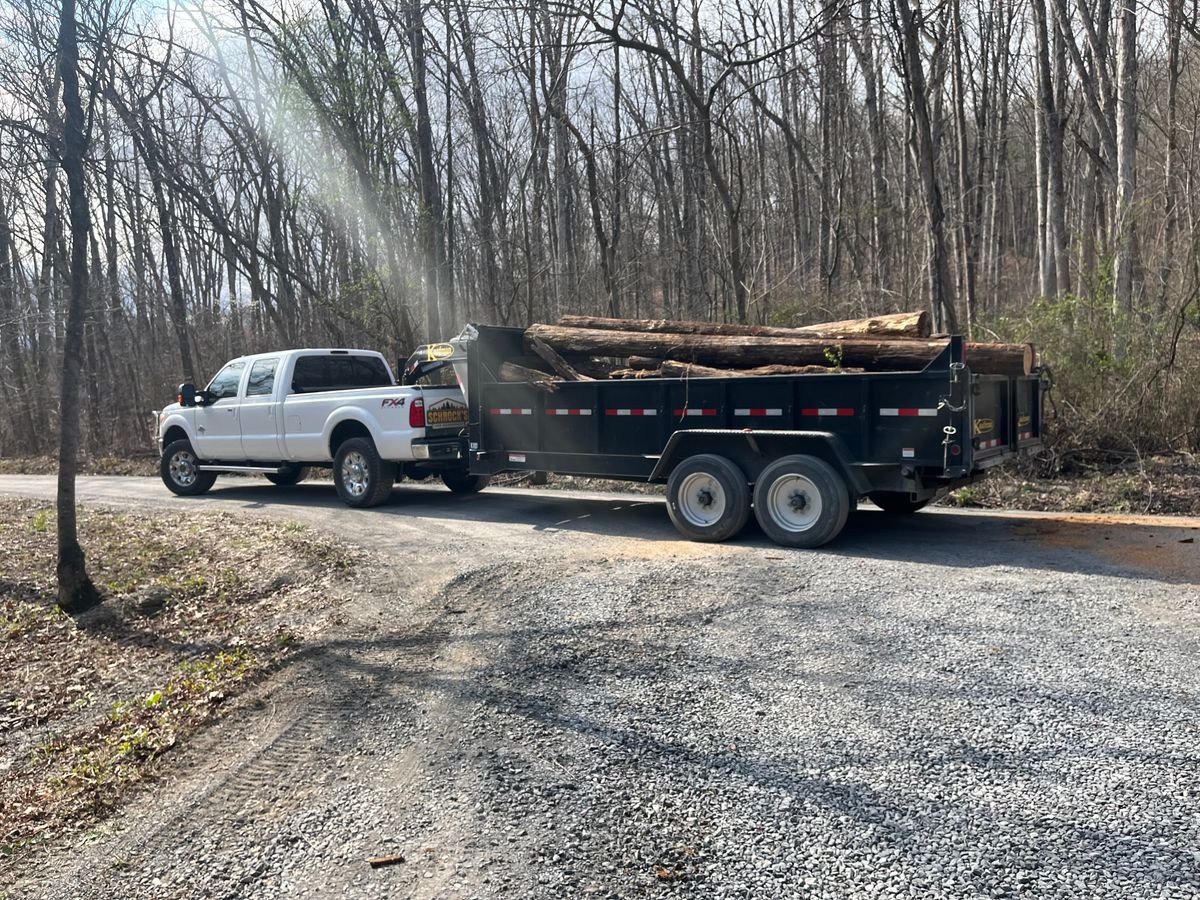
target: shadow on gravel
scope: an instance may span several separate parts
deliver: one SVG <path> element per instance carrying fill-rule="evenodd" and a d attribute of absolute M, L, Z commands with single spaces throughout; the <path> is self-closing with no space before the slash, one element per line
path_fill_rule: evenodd
<path fill-rule="evenodd" d="M 852 516 L 845 531 L 835 542 L 819 551 L 784 551 L 767 540 L 753 520 L 733 543 L 784 552 L 814 552 L 960 568 L 1003 566 L 1039 570 L 1153 579 L 1174 583 L 1200 584 L 1200 527 L 1122 522 L 1118 517 L 1100 518 L 932 511 L 905 517 L 890 516 L 865 505 Z M 456 523 L 488 523 L 528 527 L 537 532 L 565 531 L 661 541 L 680 541 L 660 499 L 614 496 L 611 500 L 566 496 L 558 492 L 492 491 L 463 497 L 435 487 L 398 485 L 388 503 L 356 515 L 433 520 L 452 531 Z M 285 488 L 250 483 L 216 490 L 212 495 L 223 500 L 242 500 L 248 509 L 288 506 L 346 511 L 330 485 L 318 483 Z"/>

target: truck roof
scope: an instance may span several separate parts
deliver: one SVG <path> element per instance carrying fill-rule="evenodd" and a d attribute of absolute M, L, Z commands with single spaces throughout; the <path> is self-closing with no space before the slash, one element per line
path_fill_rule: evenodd
<path fill-rule="evenodd" d="M 369 355 L 383 358 L 383 354 L 376 351 L 356 348 L 296 348 L 298 349 L 267 351 L 254 354 L 247 354 L 229 359 L 227 362 L 246 361 L 262 358 L 309 354 L 350 355 Z"/>

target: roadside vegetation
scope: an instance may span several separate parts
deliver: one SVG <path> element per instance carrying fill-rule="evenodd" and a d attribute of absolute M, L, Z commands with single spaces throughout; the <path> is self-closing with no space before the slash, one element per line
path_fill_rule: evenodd
<path fill-rule="evenodd" d="M 226 515 L 134 515 L 81 507 L 80 534 L 94 581 L 106 602 L 74 620 L 56 607 L 54 511 L 49 503 L 0 500 L 0 875 L 17 855 L 39 842 L 94 825 L 114 808 L 130 788 L 159 774 L 164 756 L 223 714 L 243 692 L 296 652 L 341 602 L 331 582 L 353 564 L 353 551 L 311 534 L 303 526 L 238 520 Z"/>

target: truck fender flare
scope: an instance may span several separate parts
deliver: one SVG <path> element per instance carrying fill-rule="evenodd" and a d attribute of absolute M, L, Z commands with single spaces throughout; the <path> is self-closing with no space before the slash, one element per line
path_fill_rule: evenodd
<path fill-rule="evenodd" d="M 849 487 L 860 495 L 867 493 L 871 486 L 860 467 L 855 465 L 842 439 L 834 433 L 822 431 L 776 430 L 688 429 L 674 431 L 650 476 L 650 481 L 664 480 L 677 462 L 695 453 L 706 452 L 721 453 L 722 445 L 735 455 L 744 459 L 749 455 L 762 458 L 762 464 L 752 475 L 751 480 L 776 457 L 796 453 L 808 453 L 825 459 L 836 467 L 847 481 Z M 783 449 L 778 453 L 766 453 L 767 446 L 773 449 Z"/>
<path fill-rule="evenodd" d="M 177 428 L 183 432 L 188 442 L 194 448 L 196 444 L 196 434 L 193 426 L 181 412 L 174 412 L 161 422 L 158 434 L 164 438 L 173 429 Z M 164 447 L 167 441 L 163 440 Z"/>
<path fill-rule="evenodd" d="M 344 422 L 351 421 L 364 426 L 377 447 L 381 444 L 381 434 L 377 422 L 373 416 L 360 406 L 346 406 L 338 409 L 327 419 L 322 434 L 322 443 L 325 448 L 329 448 L 334 430 Z"/>

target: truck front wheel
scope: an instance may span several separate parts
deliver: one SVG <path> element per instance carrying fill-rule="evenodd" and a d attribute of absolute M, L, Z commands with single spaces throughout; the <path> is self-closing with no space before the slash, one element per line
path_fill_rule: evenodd
<path fill-rule="evenodd" d="M 334 458 L 333 472 L 336 490 L 343 502 L 352 507 L 363 508 L 379 505 L 390 496 L 395 477 L 395 465 L 381 459 L 372 441 L 368 438 L 349 438 L 339 445 Z"/>
<path fill-rule="evenodd" d="M 677 530 L 690 539 L 703 542 L 720 542 L 732 537 L 744 527 L 750 513 L 750 491 L 746 477 L 738 467 L 724 456 L 701 454 L 686 459 L 672 471 L 667 488 L 668 513 Z"/>
<path fill-rule="evenodd" d="M 868 499 L 876 506 L 888 514 L 899 515 L 915 513 L 923 508 L 929 503 L 931 498 L 920 500 L 914 500 L 911 494 L 905 492 L 877 491 L 868 494 Z"/>
<path fill-rule="evenodd" d="M 463 494 L 477 493 L 487 487 L 490 482 L 490 475 L 472 475 L 464 469 L 452 469 L 441 472 L 441 477 L 444 483 L 452 492 Z"/>
<path fill-rule="evenodd" d="M 846 482 L 832 466 L 820 459 L 805 455 L 794 455 L 781 458 L 767 467 L 758 478 L 754 491 L 754 509 L 757 520 L 769 538 L 780 545 L 798 548 L 815 548 L 828 542 L 838 535 L 846 524 L 851 504 Z"/>
<path fill-rule="evenodd" d="M 175 494 L 183 496 L 193 496 L 207 492 L 216 481 L 216 473 L 198 471 L 199 462 L 188 440 L 176 440 L 164 448 L 160 464 L 160 475 L 165 486 Z"/>

